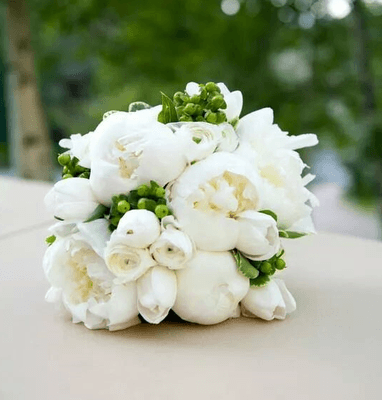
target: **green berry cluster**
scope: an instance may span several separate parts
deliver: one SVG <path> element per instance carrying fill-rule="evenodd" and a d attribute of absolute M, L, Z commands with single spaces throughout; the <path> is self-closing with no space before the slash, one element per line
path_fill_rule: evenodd
<path fill-rule="evenodd" d="M 227 108 L 227 105 L 219 87 L 213 82 L 199 85 L 200 89 L 199 94 L 191 97 L 185 92 L 176 92 L 173 97 L 173 100 L 178 118 L 178 120 L 182 122 L 195 121 L 206 122 L 214 124 L 219 124 L 227 121 L 226 114 L 223 110 Z"/>
<path fill-rule="evenodd" d="M 90 175 L 90 169 L 83 167 L 78 164 L 79 159 L 75 157 L 71 157 L 68 153 L 64 153 L 59 155 L 57 159 L 59 164 L 63 167 L 62 176 L 63 179 L 73 178 L 74 177 L 78 177 L 82 178 L 89 179 Z"/>
<path fill-rule="evenodd" d="M 255 261 L 249 260 L 250 262 L 259 272 L 258 276 L 256 278 L 250 279 L 250 284 L 254 286 L 265 286 L 269 281 L 271 276 L 275 274 L 276 270 L 282 270 L 286 268 L 286 262 L 282 258 L 285 250 L 281 250 L 280 252 L 269 259 L 264 261 Z"/>
<path fill-rule="evenodd" d="M 170 210 L 169 210 L 165 196 L 166 192 L 164 188 L 159 185 L 154 181 L 151 181 L 149 185 L 142 184 L 136 189 L 131 191 L 127 194 L 122 194 L 113 196 L 109 219 L 109 227 L 111 231 L 114 231 L 117 227 L 120 220 L 126 212 L 132 209 L 145 209 L 154 213 L 160 220 L 166 216 L 171 214 Z"/>

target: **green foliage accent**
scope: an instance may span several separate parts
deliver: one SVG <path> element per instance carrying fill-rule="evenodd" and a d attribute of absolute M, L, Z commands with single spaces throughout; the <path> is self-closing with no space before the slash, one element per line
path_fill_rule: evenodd
<path fill-rule="evenodd" d="M 78 177 L 82 178 L 89 179 L 90 175 L 90 169 L 83 167 L 79 165 L 79 159 L 75 157 L 71 157 L 68 153 L 62 153 L 57 158 L 59 165 L 63 166 L 62 175 L 62 179 L 66 179 L 74 177 Z"/>
<path fill-rule="evenodd" d="M 289 231 L 279 230 L 279 236 L 283 238 L 294 239 L 296 239 L 307 235 L 306 233 L 302 233 L 291 231 Z"/>
<path fill-rule="evenodd" d="M 278 221 L 278 217 L 277 216 L 273 211 L 269 210 L 262 210 L 258 212 L 271 216 L 276 222 Z"/>
<path fill-rule="evenodd" d="M 234 249 L 233 254 L 233 255 L 236 261 L 238 268 L 245 277 L 250 278 L 250 279 L 255 278 L 259 275 L 259 270 L 254 267 L 247 258 L 242 255 L 239 251 L 235 250 Z"/>
<path fill-rule="evenodd" d="M 89 218 L 84 221 L 86 223 L 94 221 L 98 219 L 104 218 L 104 216 L 108 214 L 109 208 L 101 204 L 99 204 L 92 213 L 89 217 Z"/>
<path fill-rule="evenodd" d="M 55 219 L 59 221 L 63 221 L 65 220 L 59 217 L 55 216 L 54 217 Z"/>
<path fill-rule="evenodd" d="M 261 273 L 260 273 L 258 277 L 253 279 L 250 279 L 250 286 L 262 287 L 266 285 L 270 280 L 270 278 L 268 275 Z"/>
<path fill-rule="evenodd" d="M 162 110 L 159 114 L 158 117 L 158 121 L 165 124 L 172 122 L 177 122 L 178 118 L 174 103 L 173 102 L 167 95 L 162 92 L 161 91 L 162 101 Z"/>
<path fill-rule="evenodd" d="M 151 106 L 144 102 L 138 101 L 130 104 L 128 110 L 130 112 L 135 112 L 137 111 L 151 108 Z"/>
<path fill-rule="evenodd" d="M 56 236 L 54 235 L 50 235 L 52 236 L 47 237 L 45 240 L 49 247 L 51 245 L 55 242 L 56 239 Z"/>

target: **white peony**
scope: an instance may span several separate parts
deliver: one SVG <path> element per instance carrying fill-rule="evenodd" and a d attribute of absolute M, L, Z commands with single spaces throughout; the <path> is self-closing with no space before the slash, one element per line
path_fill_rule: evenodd
<path fill-rule="evenodd" d="M 243 316 L 248 317 L 260 318 L 266 320 L 281 319 L 285 319 L 286 315 L 291 313 L 296 310 L 296 303 L 293 297 L 287 289 L 284 282 L 279 279 L 272 279 L 265 287 L 251 287 L 247 294 L 241 302 L 241 307 Z"/>
<path fill-rule="evenodd" d="M 193 244 L 188 235 L 181 231 L 179 225 L 175 220 L 173 216 L 168 216 L 162 219 L 162 232 L 159 238 L 151 245 L 150 250 L 153 257 L 158 263 L 171 269 L 180 269 L 185 267 L 185 263 L 193 257 Z"/>
<path fill-rule="evenodd" d="M 158 219 L 153 212 L 143 209 L 136 210 L 131 210 L 125 213 L 123 217 L 119 221 L 117 229 L 113 233 L 113 242 L 119 241 L 124 243 L 123 244 L 131 247 L 142 248 L 146 248 L 148 247 L 157 240 L 160 234 L 160 224 Z"/>
<path fill-rule="evenodd" d="M 57 239 L 47 250 L 44 256 L 43 263 L 45 274 L 52 287 L 48 292 L 46 297 L 48 301 L 56 301 L 62 298 L 64 305 L 72 314 L 74 323 L 83 322 L 89 329 L 98 329 L 107 327 L 111 330 L 122 329 L 139 323 L 136 301 L 136 284 L 118 285 L 113 283 L 114 276 L 108 270 L 103 259 L 97 254 L 81 233 L 75 233 Z M 94 229 L 92 236 L 96 238 L 98 234 L 97 225 L 93 225 Z"/>
<path fill-rule="evenodd" d="M 57 182 L 51 190 L 46 194 L 44 201 L 47 209 L 55 216 L 62 219 L 70 221 L 81 221 L 86 220 L 99 204 L 93 192 L 88 179 L 80 178 L 69 178 Z"/>
<path fill-rule="evenodd" d="M 187 321 L 206 325 L 219 323 L 229 318 L 238 317 L 238 304 L 244 297 L 247 293 L 249 288 L 249 280 L 242 275 L 238 270 L 233 255 L 229 252 L 210 252 L 198 251 L 194 258 L 189 261 L 186 268 L 176 271 L 178 286 L 177 297 L 173 309 L 178 316 Z"/>
<path fill-rule="evenodd" d="M 295 136 L 290 136 L 273 123 L 273 111 L 269 108 L 265 108 L 247 115 L 240 120 L 237 128 L 240 144 L 235 153 L 250 162 L 262 177 L 263 181 L 263 208 L 271 210 L 277 214 L 280 228 L 308 232 L 314 231 L 310 216 L 313 206 L 317 205 L 317 200 L 313 194 L 306 189 L 305 185 L 314 178 L 311 174 L 302 179 L 302 172 L 306 165 L 302 161 L 299 155 L 295 150 L 304 147 L 313 146 L 318 143 L 316 135 L 310 134 Z M 311 205 L 306 204 L 309 200 Z"/>
<path fill-rule="evenodd" d="M 121 236 L 114 230 L 105 250 L 105 261 L 108 269 L 118 278 L 113 281 L 122 283 L 134 281 L 144 274 L 148 269 L 157 264 L 151 256 L 147 248 L 140 248 L 132 247 L 125 242 L 126 237 Z"/>
<path fill-rule="evenodd" d="M 236 155 L 224 152 L 213 154 L 207 158 L 191 166 L 180 176 L 171 189 L 170 195 L 171 201 L 170 205 L 183 230 L 189 235 L 199 249 L 210 251 L 223 251 L 233 249 L 238 241 L 239 230 L 238 215 L 247 210 L 261 210 L 261 195 L 260 178 L 249 164 Z"/>
<path fill-rule="evenodd" d="M 167 316 L 175 301 L 177 290 L 177 282 L 175 272 L 161 266 L 156 266 L 147 271 L 137 282 L 138 296 L 138 309 L 140 313 L 147 322 L 154 324 L 158 324 Z"/>
<path fill-rule="evenodd" d="M 278 252 L 280 248 L 280 240 L 276 222 L 271 216 L 256 211 L 248 210 L 250 211 L 245 211 L 237 216 L 237 220 L 239 224 L 239 235 L 236 248 L 244 254 L 248 258 L 255 260 L 266 260 L 270 258 Z"/>
<path fill-rule="evenodd" d="M 170 128 L 165 125 L 153 120 L 149 109 L 129 113 L 121 112 L 114 113 L 100 123 L 94 133 L 94 138 L 91 144 L 91 168 L 90 183 L 98 199 L 102 204 L 110 205 L 112 196 L 128 192 L 141 184 L 147 183 L 152 179 L 162 186 L 177 178 L 185 168 L 187 161 L 183 153 L 183 144 L 173 133 Z"/>
<path fill-rule="evenodd" d="M 83 167 L 90 168 L 91 163 L 89 150 L 91 141 L 93 140 L 94 134 L 92 131 L 87 134 L 83 135 L 79 134 L 75 134 L 71 135 L 69 139 L 64 139 L 60 140 L 59 144 L 61 147 L 69 149 L 66 153 L 70 154 L 72 158 L 75 157 L 79 160 L 78 164 Z"/>

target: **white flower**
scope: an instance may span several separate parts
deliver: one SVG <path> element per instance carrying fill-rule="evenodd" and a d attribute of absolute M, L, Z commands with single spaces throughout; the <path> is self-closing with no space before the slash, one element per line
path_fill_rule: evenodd
<path fill-rule="evenodd" d="M 160 236 L 150 247 L 150 251 L 154 259 L 160 264 L 172 269 L 180 269 L 185 267 L 185 263 L 193 257 L 193 245 L 188 235 L 181 231 L 178 224 L 175 221 L 173 216 L 168 216 L 162 219 L 162 224 L 163 230 Z"/>
<path fill-rule="evenodd" d="M 243 97 L 241 91 L 236 91 L 230 92 L 227 87 L 224 83 L 217 83 L 218 87 L 220 88 L 225 100 L 227 107 L 224 111 L 226 113 L 227 119 L 229 122 L 239 118 L 242 109 L 243 103 Z"/>
<path fill-rule="evenodd" d="M 286 287 L 284 282 L 279 279 L 273 279 L 265 287 L 251 287 L 247 294 L 241 302 L 241 307 L 243 316 L 248 317 L 257 317 L 266 320 L 281 319 L 285 319 L 286 315 L 292 313 L 296 308 L 296 302 Z"/>
<path fill-rule="evenodd" d="M 139 248 L 146 248 L 156 241 L 160 234 L 160 224 L 158 219 L 153 212 L 143 209 L 136 210 L 127 211 L 119 221 L 117 229 L 112 233 L 114 243 L 117 239 L 125 245 L 127 246 Z"/>
<path fill-rule="evenodd" d="M 239 140 L 237 135 L 234 129 L 231 124 L 227 123 L 223 123 L 218 125 L 221 130 L 221 139 L 216 151 L 220 151 L 233 152 L 238 146 Z"/>
<path fill-rule="evenodd" d="M 94 132 L 90 132 L 84 135 L 78 134 L 74 134 L 70 136 L 70 139 L 64 139 L 60 140 L 59 145 L 64 148 L 70 149 L 65 153 L 71 154 L 71 157 L 75 157 L 79 160 L 78 164 L 86 168 L 90 168 L 91 163 L 90 156 L 89 152 L 90 144 L 94 137 Z"/>
<path fill-rule="evenodd" d="M 178 179 L 172 187 L 170 195 L 171 201 L 170 205 L 183 230 L 189 235 L 199 249 L 210 251 L 223 251 L 233 249 L 238 241 L 239 229 L 239 224 L 236 219 L 237 215 L 246 210 L 257 210 L 261 209 L 259 178 L 252 167 L 236 155 L 224 152 L 213 154 L 207 158 L 189 167 Z"/>
<path fill-rule="evenodd" d="M 105 259 L 108 269 L 118 278 L 113 281 L 115 282 L 122 283 L 134 281 L 144 274 L 147 270 L 157 264 L 151 256 L 148 249 L 137 248 L 129 246 L 125 241 L 126 237 L 121 237 L 115 230 L 111 236 L 110 240 L 107 244 L 105 252 Z"/>
<path fill-rule="evenodd" d="M 222 129 L 220 125 L 216 125 L 204 122 L 186 122 L 182 123 L 178 123 L 168 124 L 169 127 L 174 130 L 174 134 L 184 145 L 184 153 L 189 163 L 203 159 L 214 152 L 222 141 Z"/>
<path fill-rule="evenodd" d="M 58 218 L 71 221 L 79 221 L 86 220 L 99 204 L 92 190 L 88 179 L 80 178 L 69 178 L 57 182 L 51 190 L 46 194 L 44 201 L 48 211 Z"/>
<path fill-rule="evenodd" d="M 138 310 L 145 320 L 153 324 L 158 324 L 167 316 L 175 301 L 177 289 L 177 282 L 175 272 L 161 266 L 156 266 L 147 271 L 137 282 L 138 296 Z"/>
<path fill-rule="evenodd" d="M 313 206 L 317 205 L 317 200 L 313 194 L 306 189 L 305 185 L 313 179 L 312 174 L 302 178 L 301 175 L 305 166 L 295 149 L 316 145 L 318 141 L 316 135 L 310 134 L 295 136 L 290 136 L 285 132 L 281 131 L 278 126 L 273 124 L 273 112 L 269 107 L 247 115 L 240 120 L 237 128 L 240 144 L 235 153 L 251 162 L 263 179 L 264 208 L 269 209 L 276 213 L 278 217 L 278 223 L 281 228 L 293 230 L 296 223 L 299 229 L 305 232 L 310 232 L 314 229 L 310 217 Z M 306 204 L 310 200 L 311 206 Z"/>
<path fill-rule="evenodd" d="M 47 250 L 44 256 L 43 263 L 45 274 L 52 287 L 48 292 L 46 297 L 47 301 L 57 301 L 62 298 L 64 305 L 72 314 L 74 323 L 82 322 L 90 329 L 108 328 L 112 330 L 125 328 L 139 323 L 136 301 L 136 283 L 128 285 L 117 285 L 113 283 L 114 276 L 108 270 L 103 260 L 93 249 L 80 232 L 57 239 Z M 98 233 L 97 224 L 90 225 L 94 228 L 92 236 L 96 237 Z"/>
<path fill-rule="evenodd" d="M 270 216 L 259 212 L 248 210 L 250 211 L 245 211 L 237 216 L 237 220 L 239 224 L 239 236 L 236 248 L 244 254 L 248 258 L 255 260 L 266 260 L 270 258 L 278 252 L 280 248 L 280 243 L 279 234 L 275 220 Z"/>
<path fill-rule="evenodd" d="M 198 251 L 194 258 L 189 261 L 186 268 L 176 271 L 178 284 L 178 288 L 177 297 L 173 309 L 179 317 L 187 321 L 206 325 L 219 323 L 229 318 L 237 316 L 238 303 L 242 300 L 247 293 L 249 288 L 249 280 L 242 275 L 238 270 L 234 258 L 230 252 L 208 252 Z"/>
<path fill-rule="evenodd" d="M 112 196 L 128 192 L 141 184 L 147 183 L 152 179 L 162 186 L 177 178 L 185 168 L 187 161 L 183 153 L 183 144 L 173 133 L 169 127 L 152 119 L 150 109 L 127 113 L 123 112 L 114 113 L 100 123 L 94 133 L 94 138 L 91 144 L 91 169 L 90 182 L 95 194 L 102 204 L 110 205 Z"/>

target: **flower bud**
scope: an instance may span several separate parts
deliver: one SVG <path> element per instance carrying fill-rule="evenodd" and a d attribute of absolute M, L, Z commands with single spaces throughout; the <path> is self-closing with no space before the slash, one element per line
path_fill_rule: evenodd
<path fill-rule="evenodd" d="M 69 154 L 67 154 L 63 153 L 65 154 L 60 154 L 58 157 L 58 161 L 61 166 L 65 166 L 69 163 L 71 159 Z"/>

